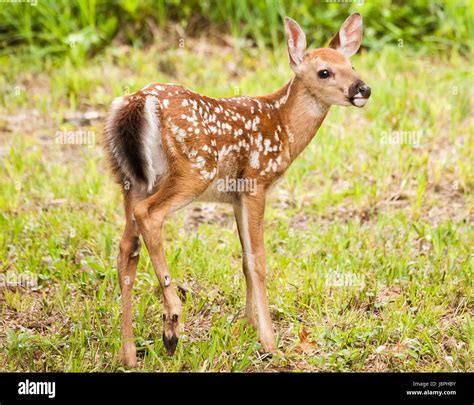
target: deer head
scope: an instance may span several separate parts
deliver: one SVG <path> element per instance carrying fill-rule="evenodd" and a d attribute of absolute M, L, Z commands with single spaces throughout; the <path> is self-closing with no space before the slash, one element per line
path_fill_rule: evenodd
<path fill-rule="evenodd" d="M 285 16 L 285 28 L 290 65 L 295 74 L 301 81 L 308 92 L 319 101 L 327 105 L 338 105 L 363 107 L 367 102 L 372 91 L 359 77 L 354 71 L 349 58 L 357 52 L 360 46 L 363 32 L 361 14 L 355 13 L 348 17 L 329 43 L 329 48 L 320 48 L 306 51 L 306 37 L 300 26 L 291 18 Z"/>

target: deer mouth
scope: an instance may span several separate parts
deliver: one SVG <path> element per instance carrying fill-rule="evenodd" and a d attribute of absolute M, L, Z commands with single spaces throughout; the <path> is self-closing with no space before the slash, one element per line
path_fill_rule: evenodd
<path fill-rule="evenodd" d="M 349 100 L 353 106 L 360 107 L 366 106 L 365 105 L 369 99 L 370 98 L 360 97 L 353 97 L 349 98 Z"/>

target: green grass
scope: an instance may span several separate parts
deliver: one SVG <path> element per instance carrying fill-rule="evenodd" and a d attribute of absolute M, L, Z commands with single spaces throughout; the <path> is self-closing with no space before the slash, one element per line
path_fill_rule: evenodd
<path fill-rule="evenodd" d="M 162 42 L 175 35 L 180 38 L 198 35 L 207 30 L 214 34 L 216 27 L 228 33 L 238 49 L 254 44 L 262 48 L 269 46 L 278 49 L 284 34 L 282 19 L 286 14 L 299 21 L 307 33 L 309 43 L 321 44 L 328 41 L 348 15 L 355 12 L 361 12 L 367 24 L 364 45 L 377 52 L 389 45 L 397 45 L 400 40 L 421 51 L 445 53 L 453 50 L 467 52 L 472 49 L 474 34 L 474 5 L 467 0 L 346 0 L 301 0 L 292 2 L 280 0 L 205 0 L 197 2 L 193 0 L 120 0 L 80 0 L 73 2 L 66 0 L 31 0 L 18 3 L 4 3 L 0 9 L 0 53 L 8 54 L 26 49 L 38 58 L 48 55 L 53 57 L 94 55 L 112 44 L 123 42 L 137 46 L 148 44 L 156 37 L 157 28 L 168 30 Z"/>
<path fill-rule="evenodd" d="M 204 204 L 199 212 L 192 206 L 173 215 L 165 225 L 167 259 L 174 279 L 184 289 L 184 330 L 175 356 L 167 357 L 161 339 L 161 300 L 157 281 L 145 250 L 141 256 L 134 294 L 135 329 L 140 371 L 263 371 L 276 370 L 333 371 L 447 371 L 473 370 L 474 335 L 472 290 L 474 233 L 472 223 L 474 204 L 472 89 L 469 62 L 454 52 L 450 59 L 422 57 L 406 46 L 355 56 L 353 65 L 374 91 L 371 102 L 363 109 L 333 107 L 319 134 L 276 188 L 268 204 L 265 234 L 269 273 L 268 287 L 271 310 L 281 351 L 272 358 L 261 358 L 257 336 L 239 317 L 243 315 L 245 294 L 240 248 L 230 208 Z M 262 94 L 282 86 L 291 77 L 283 47 L 275 53 L 249 48 L 238 53 L 191 39 L 184 49 L 153 47 L 146 52 L 119 45 L 86 62 L 73 58 L 44 68 L 26 55 L 14 57 L 1 70 L 3 110 L 0 119 L 0 171 L 0 273 L 11 280 L 31 279 L 37 287 L 0 287 L 0 369 L 4 371 L 118 371 L 120 298 L 115 265 L 116 251 L 124 223 L 119 190 L 107 174 L 100 146 L 58 145 L 54 142 L 57 131 L 87 129 L 100 138 L 102 119 L 81 127 L 67 119 L 71 112 L 91 110 L 105 112 L 114 96 L 139 88 L 151 81 L 176 82 L 209 95 Z M 387 131 L 422 131 L 419 146 L 381 143 L 381 139 Z M 299 333 L 304 327 L 312 343 L 301 344 Z"/>

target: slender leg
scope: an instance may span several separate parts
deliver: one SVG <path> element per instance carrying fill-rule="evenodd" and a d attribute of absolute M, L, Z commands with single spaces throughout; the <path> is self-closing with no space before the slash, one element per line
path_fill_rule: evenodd
<path fill-rule="evenodd" d="M 255 306 L 259 338 L 263 348 L 270 353 L 275 350 L 274 334 L 269 309 L 265 283 L 266 271 L 266 266 L 263 235 L 263 225 L 265 205 L 265 191 L 261 189 L 256 195 L 243 195 L 241 198 L 241 216 L 243 248 L 247 262 L 247 271 L 251 280 L 253 299 Z"/>
<path fill-rule="evenodd" d="M 126 222 L 124 232 L 119 247 L 119 252 L 117 260 L 117 264 L 119 279 L 119 283 L 122 295 L 122 306 L 121 325 L 123 338 L 119 354 L 119 358 L 122 363 L 130 367 L 134 367 L 137 365 L 136 356 L 136 349 L 134 341 L 132 322 L 132 291 L 135 278 L 137 265 L 139 258 L 140 243 L 137 224 L 133 219 L 132 213 L 133 207 L 137 200 L 136 194 L 131 190 L 124 193 L 124 203 Z"/>
<path fill-rule="evenodd" d="M 257 319 L 255 310 L 254 295 L 252 279 L 248 266 L 248 259 L 247 255 L 251 253 L 245 251 L 246 247 L 244 243 L 243 232 L 244 228 L 242 222 L 242 205 L 240 201 L 234 207 L 234 212 L 238 230 L 240 240 L 242 247 L 242 252 L 243 270 L 246 282 L 246 318 L 248 323 L 257 330 Z"/>
<path fill-rule="evenodd" d="M 163 326 L 163 341 L 168 354 L 173 354 L 177 346 L 182 309 L 180 300 L 172 283 L 169 271 L 167 266 L 163 247 L 162 232 L 164 220 L 169 213 L 187 204 L 204 190 L 196 184 L 192 187 L 187 187 L 170 176 L 163 180 L 158 191 L 135 206 L 134 213 L 139 229 L 149 253 L 155 272 L 163 290 L 164 303 Z M 204 189 L 208 185 L 201 185 Z"/>

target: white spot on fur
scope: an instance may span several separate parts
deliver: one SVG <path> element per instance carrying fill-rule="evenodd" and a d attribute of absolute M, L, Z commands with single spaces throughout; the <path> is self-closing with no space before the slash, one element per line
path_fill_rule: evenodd
<path fill-rule="evenodd" d="M 250 155 L 250 166 L 255 169 L 257 169 L 260 167 L 259 156 L 259 152 L 257 151 L 252 151 L 252 152 Z"/>
<path fill-rule="evenodd" d="M 271 141 L 269 139 L 265 139 L 264 142 L 264 155 L 265 155 L 269 154 L 267 153 L 272 150 L 271 145 L 270 147 Z"/>
<path fill-rule="evenodd" d="M 202 156 L 198 156 L 196 159 L 196 163 L 192 166 L 195 167 L 199 169 L 203 169 L 205 165 L 206 161 L 205 160 Z"/>

